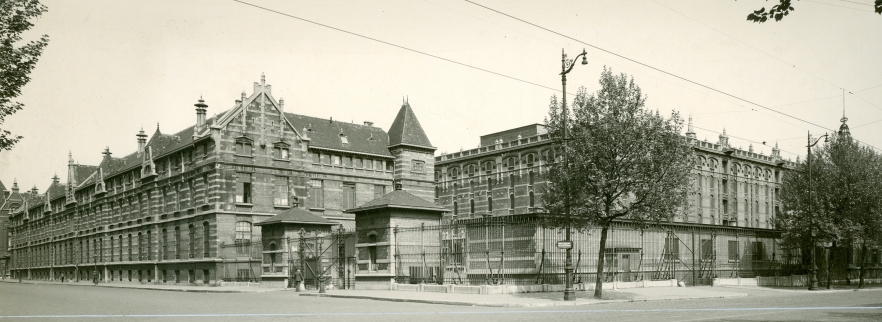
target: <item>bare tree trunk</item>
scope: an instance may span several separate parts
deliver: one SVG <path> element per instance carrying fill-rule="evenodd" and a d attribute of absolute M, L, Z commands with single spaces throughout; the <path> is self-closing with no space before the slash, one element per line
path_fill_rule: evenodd
<path fill-rule="evenodd" d="M 601 236 L 599 250 L 598 254 L 597 269 L 594 297 L 597 299 L 602 299 L 602 290 L 603 274 L 605 251 L 605 246 L 607 239 L 609 225 L 608 223 L 602 226 Z"/>
<path fill-rule="evenodd" d="M 866 241 L 862 241 L 861 250 L 860 266 L 859 275 L 859 282 L 858 289 L 863 288 L 864 284 L 864 279 L 866 255 L 867 252 Z"/>

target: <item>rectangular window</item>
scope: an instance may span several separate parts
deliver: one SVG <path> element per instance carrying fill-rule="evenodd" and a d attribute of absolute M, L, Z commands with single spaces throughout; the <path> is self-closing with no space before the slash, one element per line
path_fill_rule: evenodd
<path fill-rule="evenodd" d="M 311 157 L 313 163 L 320 163 L 321 161 L 320 154 L 316 152 L 312 152 L 310 153 Z"/>
<path fill-rule="evenodd" d="M 312 179 L 314 180 L 310 180 L 310 184 L 309 199 L 310 200 L 309 207 L 312 208 L 324 208 L 323 193 L 323 184 L 322 180 Z"/>
<path fill-rule="evenodd" d="M 386 164 L 386 171 L 388 171 L 390 172 L 394 170 L 394 162 L 392 161 L 386 161 L 385 166 Z"/>
<path fill-rule="evenodd" d="M 285 159 L 285 160 L 289 159 L 289 152 L 288 148 L 282 148 L 281 151 L 281 159 Z"/>
<path fill-rule="evenodd" d="M 344 156 L 343 159 L 343 166 L 346 167 L 351 167 L 352 165 L 352 157 L 348 156 Z"/>
<path fill-rule="evenodd" d="M 344 183 L 343 186 L 343 192 L 342 209 L 350 209 L 355 208 L 356 199 L 355 188 L 355 183 Z"/>
<path fill-rule="evenodd" d="M 333 163 L 331 163 L 335 166 L 340 166 L 342 165 L 341 156 L 339 155 L 333 155 L 332 158 Z"/>
<path fill-rule="evenodd" d="M 364 168 L 367 169 L 373 169 L 373 161 L 368 159 L 365 159 L 364 162 Z"/>
<path fill-rule="evenodd" d="M 709 239 L 701 239 L 700 244 L 700 259 L 703 260 L 711 260 L 713 257 L 713 244 L 711 240 Z"/>
<path fill-rule="evenodd" d="M 386 186 L 382 185 L 374 185 L 374 199 L 380 198 L 381 197 L 386 194 Z"/>
<path fill-rule="evenodd" d="M 331 159 L 331 155 L 326 154 L 322 153 L 321 156 L 322 164 L 329 165 L 331 165 L 332 160 Z"/>
<path fill-rule="evenodd" d="M 728 260 L 731 262 L 737 261 L 739 258 L 739 251 L 738 242 L 736 241 L 728 241 Z"/>
<path fill-rule="evenodd" d="M 239 141 L 237 142 L 236 143 L 236 154 L 239 155 L 247 156 L 251 156 L 251 145 L 249 142 Z"/>
<path fill-rule="evenodd" d="M 755 261 L 760 261 L 764 260 L 765 255 L 765 251 L 763 242 L 753 242 L 752 249 L 753 250 L 752 259 Z"/>
<path fill-rule="evenodd" d="M 274 187 L 275 185 L 274 194 L 274 205 L 283 206 L 288 206 L 288 182 L 287 177 L 281 177 L 277 176 L 274 180 Z"/>
<path fill-rule="evenodd" d="M 363 167 L 363 162 L 361 158 L 354 158 L 354 167 L 358 169 L 364 168 Z"/>
<path fill-rule="evenodd" d="M 381 163 L 384 161 L 378 160 L 374 160 L 374 169 L 382 171 L 384 168 L 383 164 Z"/>
<path fill-rule="evenodd" d="M 236 203 L 251 203 L 251 173 L 238 173 L 236 188 Z"/>
<path fill-rule="evenodd" d="M 208 176 L 209 175 L 205 174 L 202 176 L 203 188 L 203 203 L 207 204 L 209 201 L 209 181 Z"/>

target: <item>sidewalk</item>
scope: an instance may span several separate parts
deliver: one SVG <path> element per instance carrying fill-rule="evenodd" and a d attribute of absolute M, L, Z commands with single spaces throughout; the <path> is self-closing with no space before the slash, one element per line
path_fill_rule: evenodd
<path fill-rule="evenodd" d="M 320 294 L 313 290 L 301 292 L 300 296 L 365 299 L 385 301 L 474 306 L 507 307 L 533 307 L 566 306 L 645 301 L 679 300 L 741 297 L 749 295 L 729 290 L 725 291 L 714 290 L 710 287 L 656 287 L 654 288 L 638 288 L 622 290 L 604 290 L 604 300 L 597 300 L 593 298 L 593 291 L 576 291 L 576 301 L 563 301 L 561 292 L 524 293 L 512 294 L 458 294 L 423 292 L 372 290 L 330 290 L 326 293 Z"/>
<path fill-rule="evenodd" d="M 226 287 L 204 286 L 174 285 L 162 285 L 129 283 L 101 283 L 94 285 L 91 281 L 69 282 L 64 282 L 36 280 L 22 280 L 20 284 L 42 284 L 72 286 L 83 286 L 113 288 L 122 288 L 165 291 L 190 292 L 205 293 L 261 293 L 275 291 L 281 291 L 285 289 L 253 287 Z M 8 279 L 4 280 L 0 280 L 0 282 L 11 283 L 19 283 L 17 279 Z"/>

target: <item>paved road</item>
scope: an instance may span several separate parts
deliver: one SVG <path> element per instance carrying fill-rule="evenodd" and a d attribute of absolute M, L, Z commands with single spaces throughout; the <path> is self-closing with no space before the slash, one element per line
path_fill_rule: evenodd
<path fill-rule="evenodd" d="M 545 308 L 506 308 L 472 307 L 332 298 L 302 297 L 291 291 L 227 294 L 195 293 L 129 289 L 100 288 L 81 286 L 17 284 L 0 283 L 0 321 L 34 321 L 39 320 L 62 321 L 253 321 L 299 320 L 346 321 L 433 321 L 444 320 L 456 322 L 477 321 L 535 321 L 539 320 L 570 321 L 837 321 L 882 321 L 882 290 L 854 292 L 810 293 L 741 289 L 736 291 L 751 293 L 747 297 L 727 299 L 660 301 Z"/>

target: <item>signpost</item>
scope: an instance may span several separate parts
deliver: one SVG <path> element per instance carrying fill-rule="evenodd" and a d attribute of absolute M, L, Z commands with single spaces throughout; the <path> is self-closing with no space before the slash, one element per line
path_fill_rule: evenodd
<path fill-rule="evenodd" d="M 558 241 L 556 244 L 557 248 L 562 249 L 572 249 L 573 247 L 573 242 L 569 240 L 565 240 L 563 241 Z"/>

